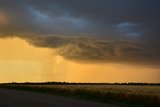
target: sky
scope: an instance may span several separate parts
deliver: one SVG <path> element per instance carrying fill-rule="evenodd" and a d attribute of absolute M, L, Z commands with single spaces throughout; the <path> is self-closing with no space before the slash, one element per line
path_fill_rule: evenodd
<path fill-rule="evenodd" d="M 0 3 L 0 74 L 0 82 L 27 82 L 56 81 L 79 82 L 160 82 L 160 32 L 159 28 L 160 22 L 160 13 L 159 0 L 13 0 L 15 1 L 7 0 L 1 0 Z"/>

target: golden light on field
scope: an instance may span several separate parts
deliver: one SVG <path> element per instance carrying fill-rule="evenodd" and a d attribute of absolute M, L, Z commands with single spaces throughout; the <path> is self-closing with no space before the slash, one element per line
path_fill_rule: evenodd
<path fill-rule="evenodd" d="M 58 81 L 79 82 L 140 82 L 138 81 L 145 82 L 160 82 L 159 75 L 159 68 L 151 68 L 143 66 L 135 66 L 118 63 L 90 63 L 76 62 L 69 60 L 67 60 L 57 54 L 55 49 L 47 48 L 42 48 L 31 45 L 29 43 L 22 39 L 16 37 L 14 38 L 0 39 L 0 76 L 1 80 L 0 82 L 13 82 L 13 81 L 17 82 L 36 81 L 34 82 L 43 81 Z"/>

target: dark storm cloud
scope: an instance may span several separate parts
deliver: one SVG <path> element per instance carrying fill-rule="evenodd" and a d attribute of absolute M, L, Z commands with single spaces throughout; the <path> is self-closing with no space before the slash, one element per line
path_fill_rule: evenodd
<path fill-rule="evenodd" d="M 126 62 L 130 62 L 142 64 L 148 64 L 156 66 L 159 65 L 158 61 L 159 63 L 160 55 L 159 57 L 160 50 L 159 50 L 155 47 L 147 46 L 146 44 L 138 42 L 128 41 L 122 40 L 124 41 L 112 40 L 114 41 L 108 40 L 110 41 L 83 37 L 70 37 L 54 35 L 45 35 L 47 36 L 41 35 L 26 34 L 24 35 L 23 36 L 23 40 L 24 39 L 31 44 L 35 46 L 40 47 L 54 48 L 58 54 L 62 56 L 67 59 L 83 61 L 88 61 L 88 62 L 92 61 L 92 62 L 96 61 L 107 62 L 113 62 L 117 61 L 122 63 Z M 16 36 L 20 37 L 23 35 L 18 35 Z"/>
<path fill-rule="evenodd" d="M 54 23 L 57 25 L 60 24 L 62 28 L 59 32 L 65 32 L 66 34 L 87 35 L 93 35 L 97 37 L 114 38 L 121 38 L 127 35 L 125 31 L 120 33 L 114 28 L 118 25 L 122 23 L 131 23 L 136 25 L 140 25 L 135 27 L 137 28 L 131 31 L 134 37 L 134 35 L 138 35 L 138 38 L 142 38 L 148 40 L 154 36 L 155 37 L 159 39 L 159 35 L 160 33 L 158 29 L 160 16 L 160 6 L 159 8 L 160 1 L 158 0 L 140 0 L 142 1 L 136 0 L 129 0 L 131 1 L 125 0 L 118 1 L 116 0 L 91 0 L 93 1 L 87 0 L 82 0 L 78 1 L 72 0 L 65 1 L 67 0 L 53 1 L 52 0 L 47 2 L 43 1 L 42 0 L 40 4 L 38 4 L 34 1 L 29 1 L 28 4 L 33 7 L 34 7 L 34 9 L 39 11 L 42 13 L 47 15 L 52 18 L 56 18 L 55 17 L 64 19 L 66 20 L 57 20 L 58 23 Z M 81 25 L 83 29 L 79 29 L 80 24 L 83 24 Z M 78 20 L 76 26 L 74 20 Z M 67 24 L 68 21 L 71 25 Z M 118 36 L 121 35 L 121 37 Z"/>
<path fill-rule="evenodd" d="M 99 37 L 112 38 L 120 38 L 126 36 L 129 32 L 126 34 L 125 30 L 120 33 L 118 32 L 116 26 L 122 23 L 126 23 L 139 24 L 134 31 L 132 30 L 131 32 L 133 36 L 141 34 L 140 37 L 147 39 L 153 37 L 159 38 L 160 33 L 158 29 L 160 16 L 159 12 L 160 8 L 159 6 L 160 2 L 159 0 L 140 0 L 142 1 L 136 0 L 120 0 L 122 1 L 114 0 L 81 0 L 79 1 L 71 0 L 16 0 L 12 1 L 6 0 L 1 0 L 0 7 L 2 11 L 6 11 L 10 16 L 12 26 L 7 27 L 10 31 L 17 32 L 23 31 L 28 32 L 32 31 L 33 32 L 50 33 L 54 33 L 66 35 L 86 35 Z M 146 32 L 144 33 L 138 33 L 140 32 Z M 118 36 L 121 35 L 121 37 Z"/>
<path fill-rule="evenodd" d="M 160 23 L 159 19 L 160 19 L 160 0 L 11 0 L 0 0 L 0 34 L 2 38 L 8 35 L 18 35 L 19 37 L 27 39 L 30 43 L 36 46 L 56 48 L 59 54 L 69 59 L 79 59 L 88 60 L 95 59 L 106 60 L 110 59 L 117 60 L 122 60 L 126 56 L 125 60 L 131 60 L 135 59 L 137 62 L 138 60 L 153 59 L 151 60 L 159 59 L 160 51 L 160 36 L 160 32 L 159 27 Z M 56 35 L 62 35 L 60 36 L 54 36 Z M 27 32 L 28 36 L 25 35 Z"/>

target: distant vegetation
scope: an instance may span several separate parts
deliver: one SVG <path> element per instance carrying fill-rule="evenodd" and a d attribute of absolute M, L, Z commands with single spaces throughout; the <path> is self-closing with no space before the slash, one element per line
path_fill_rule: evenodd
<path fill-rule="evenodd" d="M 4 84 L 2 85 L 7 84 L 5 85 L 12 84 L 17 84 L 21 85 L 19 84 L 25 85 L 23 84 L 28 85 L 32 84 L 30 85 L 37 84 L 42 85 L 40 84 L 44 85 L 43 84 L 48 85 L 52 84 L 50 85 L 149 85 L 156 86 L 160 86 L 160 83 L 146 83 L 140 82 L 134 83 L 136 82 L 122 83 L 83 83 L 69 82 L 22 82 L 20 83 L 16 82 L 13 82 L 9 83 L 0 83 L 0 85 Z"/>
<path fill-rule="evenodd" d="M 76 83 L 56 82 L 47 82 L 45 83 L 8 83 L 0 84 L 0 87 L 7 88 L 9 88 L 21 90 L 36 92 L 41 92 L 49 94 L 59 95 L 72 97 L 81 98 L 97 101 L 112 103 L 116 103 L 121 104 L 128 106 L 138 106 L 142 107 L 145 106 L 156 107 L 160 106 L 160 83 L 113 83 Z"/>

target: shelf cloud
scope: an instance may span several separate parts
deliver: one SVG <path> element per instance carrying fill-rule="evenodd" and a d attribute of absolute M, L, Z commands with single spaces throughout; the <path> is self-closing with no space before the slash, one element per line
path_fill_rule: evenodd
<path fill-rule="evenodd" d="M 68 0 L 33 0 L 16 0 L 12 1 L 8 0 L 0 0 L 0 37 L 4 38 L 5 37 L 16 36 L 24 39 L 34 46 L 43 47 L 53 48 L 57 50 L 57 53 L 67 59 L 76 60 L 93 61 L 91 60 L 107 61 L 138 62 L 145 63 L 150 62 L 154 65 L 159 65 L 160 55 L 160 32 L 159 27 L 160 23 L 159 18 L 160 20 L 160 6 L 159 8 L 160 1 L 158 0 L 150 1 L 152 0 L 123 0 L 119 1 L 113 0 L 82 0 L 78 1 L 72 0 L 66 1 Z"/>

